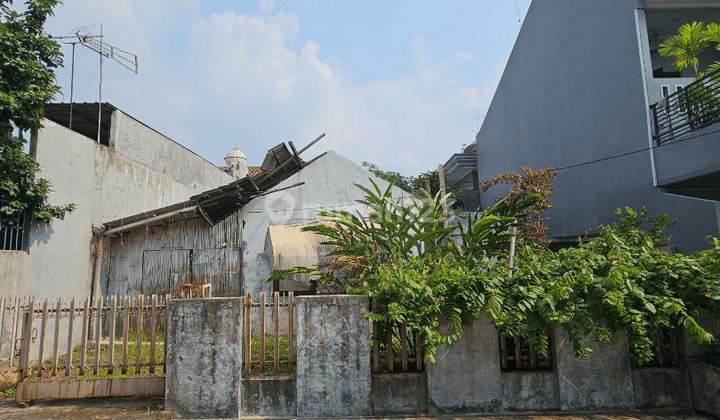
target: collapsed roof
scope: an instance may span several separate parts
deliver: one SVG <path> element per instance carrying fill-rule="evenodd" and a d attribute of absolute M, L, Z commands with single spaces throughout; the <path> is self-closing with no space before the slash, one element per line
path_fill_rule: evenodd
<path fill-rule="evenodd" d="M 120 219 L 104 223 L 104 229 L 100 234 L 117 236 L 123 232 L 131 231 L 153 226 L 166 226 L 170 223 L 201 218 L 211 225 L 217 224 L 255 198 L 278 190 L 270 190 L 281 182 L 299 171 L 305 166 L 316 159 L 306 162 L 301 159 L 293 144 L 289 141 L 292 153 L 283 142 L 269 150 L 259 171 L 253 171 L 245 177 L 220 187 L 200 193 L 183 202 Z M 300 152 L 307 149 L 313 142 Z"/>

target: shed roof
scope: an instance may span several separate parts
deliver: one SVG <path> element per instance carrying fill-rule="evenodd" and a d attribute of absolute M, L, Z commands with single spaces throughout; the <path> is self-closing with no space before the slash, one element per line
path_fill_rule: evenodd
<path fill-rule="evenodd" d="M 284 270 L 299 266 L 312 267 L 321 262 L 329 262 L 326 256 L 333 247 L 329 245 L 322 245 L 328 238 L 313 232 L 301 231 L 305 227 L 321 224 L 323 222 L 318 221 L 309 223 L 285 226 L 269 226 L 265 244 L 265 253 L 268 257 L 273 270 Z"/>
<path fill-rule="evenodd" d="M 120 232 L 144 229 L 148 226 L 166 225 L 173 222 L 198 218 L 202 218 L 211 225 L 218 223 L 242 207 L 256 197 L 270 193 L 272 188 L 304 167 L 307 163 L 301 160 L 299 156 L 295 151 L 291 153 L 285 144 L 281 143 L 268 151 L 267 155 L 260 170 L 251 172 L 245 177 L 220 187 L 206 191 L 192 197 L 187 201 L 105 223 L 105 235 L 119 234 Z"/>

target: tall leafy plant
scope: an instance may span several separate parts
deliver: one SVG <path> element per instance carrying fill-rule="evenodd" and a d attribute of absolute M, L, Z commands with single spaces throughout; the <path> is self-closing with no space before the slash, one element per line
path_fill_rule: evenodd
<path fill-rule="evenodd" d="M 450 235 L 457 227 L 444 227 L 448 211 L 447 196 L 432 196 L 423 190 L 421 197 L 416 197 L 405 203 L 396 202 L 392 196 L 392 183 L 383 191 L 371 180 L 372 188 L 356 185 L 367 194 L 358 202 L 368 207 L 369 218 L 343 211 L 320 211 L 325 223 L 303 228 L 327 237 L 323 244 L 334 247 L 328 255 L 332 262 L 319 264 L 316 268 L 298 267 L 277 273 L 267 281 L 273 281 L 289 274 L 302 273 L 319 276 L 324 280 L 342 284 L 348 293 L 365 294 L 378 301 L 374 311 L 364 314 L 383 332 L 391 331 L 391 326 L 402 323 L 412 330 L 419 332 L 428 359 L 432 361 L 437 345 L 448 345 L 462 337 L 463 324 L 476 320 L 488 301 L 492 304 L 497 300 L 493 297 L 486 299 L 487 282 L 501 283 L 499 279 L 507 269 L 507 262 L 487 259 L 506 252 L 511 237 L 510 228 L 522 225 L 517 219 L 524 211 L 543 198 L 539 195 L 508 197 L 488 209 L 471 214 L 467 229 L 461 228 L 460 245 L 448 240 Z M 438 313 L 443 316 L 447 330 L 442 329 Z"/>

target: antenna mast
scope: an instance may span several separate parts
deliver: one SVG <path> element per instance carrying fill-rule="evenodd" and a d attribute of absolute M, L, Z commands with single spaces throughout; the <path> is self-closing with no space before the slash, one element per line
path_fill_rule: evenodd
<path fill-rule="evenodd" d="M 127 69 L 136 74 L 138 73 L 138 57 L 136 55 L 109 45 L 103 42 L 103 25 L 101 22 L 101 28 L 100 35 L 89 35 L 89 31 L 95 25 L 88 25 L 74 29 L 68 36 L 58 37 L 50 37 L 54 39 L 58 39 L 67 44 L 72 44 L 73 48 L 73 52 L 71 76 L 71 86 L 70 117 L 69 128 L 72 128 L 73 105 L 74 73 L 75 44 L 79 43 L 99 55 L 99 97 L 97 142 L 100 142 L 102 110 L 102 79 L 103 57 L 109 58 L 115 61 Z M 68 43 L 64 40 L 73 40 Z"/>

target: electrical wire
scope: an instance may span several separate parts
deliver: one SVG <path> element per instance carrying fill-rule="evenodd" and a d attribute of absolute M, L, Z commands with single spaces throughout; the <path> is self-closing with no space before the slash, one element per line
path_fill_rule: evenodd
<path fill-rule="evenodd" d="M 658 149 L 662 147 L 680 143 L 690 140 L 708 135 L 713 134 L 720 132 L 720 129 L 713 131 L 699 134 L 679 140 L 668 143 L 663 144 L 659 146 L 652 148 L 648 147 L 625 153 L 580 163 L 552 169 L 559 171 L 583 166 L 591 164 L 615 159 L 638 153 L 644 152 L 653 149 Z"/>

